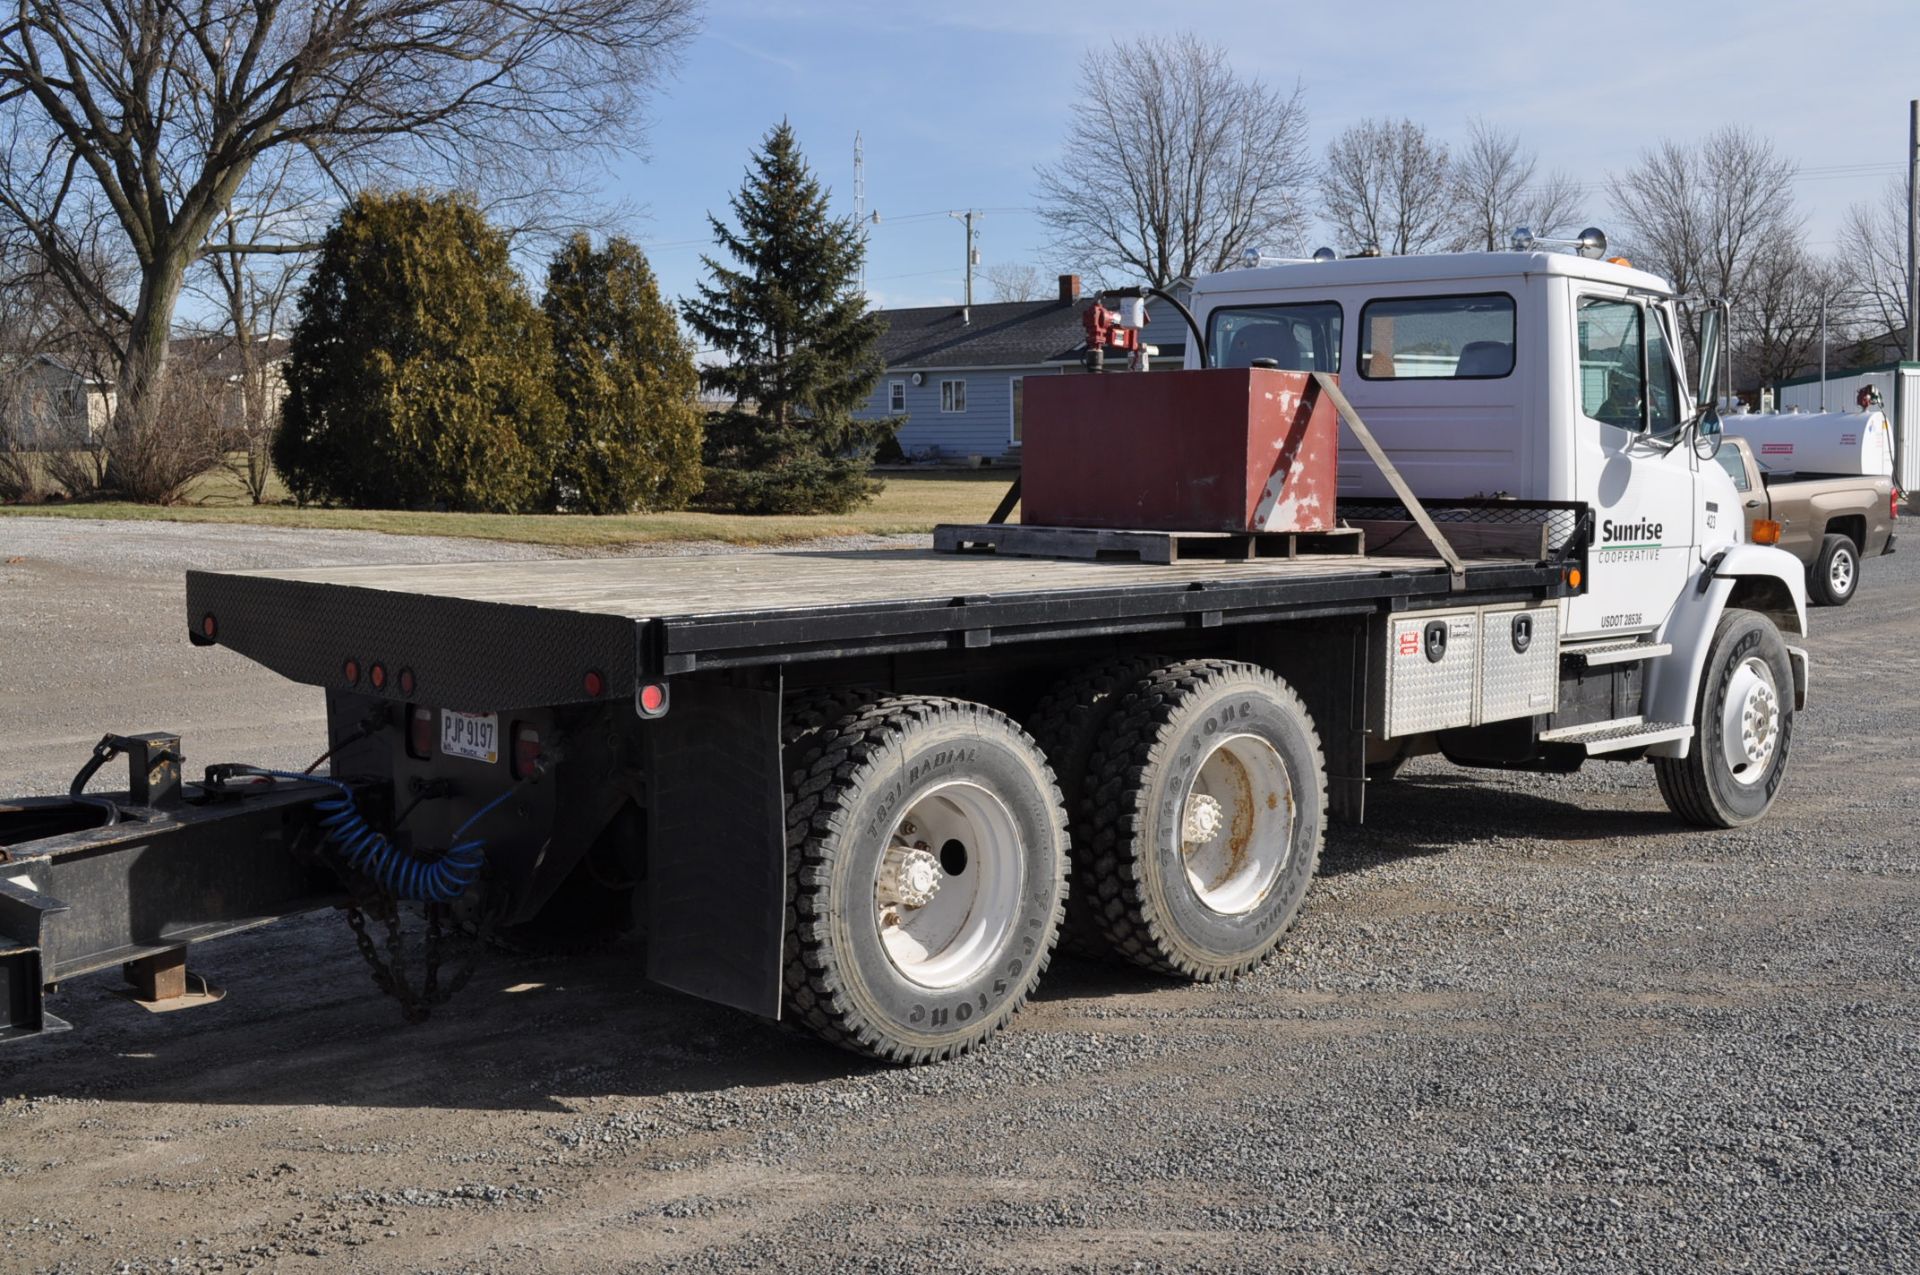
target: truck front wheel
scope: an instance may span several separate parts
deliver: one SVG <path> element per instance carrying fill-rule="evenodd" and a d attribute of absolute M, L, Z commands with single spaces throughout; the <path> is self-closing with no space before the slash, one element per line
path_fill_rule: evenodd
<path fill-rule="evenodd" d="M 1014 1016 L 1046 966 L 1057 935 L 1066 892 L 1066 818 L 1052 773 L 1031 738 L 1008 718 L 983 705 L 931 696 L 886 697 L 809 734 L 789 757 L 788 859 L 790 868 L 785 977 L 786 1010 L 795 1020 L 831 1043 L 880 1060 L 915 1063 L 957 1056 L 990 1036 Z"/>
<path fill-rule="evenodd" d="M 1839 607 L 1850 601 L 1857 589 L 1860 571 L 1859 552 L 1852 539 L 1842 534 L 1828 534 L 1823 539 L 1821 549 L 1809 571 L 1809 591 L 1814 601 L 1822 605 Z"/>
<path fill-rule="evenodd" d="M 1695 732 L 1687 758 L 1653 758 L 1660 791 L 1669 808 L 1683 819 L 1702 827 L 1729 828 L 1752 823 L 1765 815 L 1784 776 L 1794 723 L 1792 668 L 1786 646 L 1774 624 L 1754 612 L 1731 608 L 1722 616 L 1710 649 L 1695 712 Z"/>
<path fill-rule="evenodd" d="M 1300 698 L 1280 678 L 1257 666 L 1218 660 L 1188 660 L 1158 669 L 1128 694 L 1110 721 L 1089 765 L 1086 797 L 1092 836 L 1076 886 L 1091 894 L 1097 922 L 1113 951 L 1146 968 L 1199 981 L 1230 977 L 1251 968 L 1272 951 L 1296 915 L 1314 876 L 1323 839 L 1326 807 L 1325 766 L 1317 734 Z"/>

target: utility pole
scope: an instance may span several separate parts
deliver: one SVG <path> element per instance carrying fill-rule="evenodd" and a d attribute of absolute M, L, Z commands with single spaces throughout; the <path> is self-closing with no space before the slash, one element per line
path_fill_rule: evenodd
<path fill-rule="evenodd" d="M 1828 408 L 1826 398 L 1828 374 L 1828 355 L 1827 298 L 1824 294 L 1820 300 L 1820 343 L 1821 349 L 1820 372 L 1820 393 L 1819 410 L 1824 414 Z"/>
<path fill-rule="evenodd" d="M 1907 269 L 1908 321 L 1906 357 L 1909 362 L 1920 361 L 1920 258 L 1920 184 L 1920 98 L 1910 101 L 1908 221 Z"/>
<path fill-rule="evenodd" d="M 853 174 L 853 207 L 855 224 L 860 227 L 862 247 L 859 280 L 859 286 L 862 297 L 866 297 L 866 257 L 865 246 L 867 237 L 866 224 L 864 155 L 862 133 L 857 129 L 854 145 Z"/>
<path fill-rule="evenodd" d="M 975 223 L 985 215 L 975 210 L 970 209 L 963 212 L 949 211 L 948 216 L 964 223 L 966 255 L 965 268 L 964 300 L 962 313 L 963 325 L 970 325 L 970 313 L 973 302 L 973 269 L 979 262 L 979 253 L 975 246 Z"/>
<path fill-rule="evenodd" d="M 1910 100 L 1910 121 L 1908 155 L 1907 330 L 1906 363 L 1920 362 L 1920 99 Z M 1895 483 L 1910 483 L 1908 472 L 1912 462 L 1907 450 L 1916 442 L 1911 436 L 1915 419 L 1920 413 L 1913 404 L 1906 401 L 1915 376 L 1911 367 L 1903 367 L 1896 375 L 1895 418 Z"/>

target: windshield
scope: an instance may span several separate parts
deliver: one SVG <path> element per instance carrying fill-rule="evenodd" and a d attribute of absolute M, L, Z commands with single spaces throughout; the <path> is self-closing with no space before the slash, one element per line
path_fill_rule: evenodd
<path fill-rule="evenodd" d="M 1219 368 L 1247 368 L 1257 359 L 1271 359 L 1280 370 L 1339 372 L 1342 310 L 1334 301 L 1275 305 L 1216 308 L 1208 316 L 1209 352 L 1212 365 Z"/>

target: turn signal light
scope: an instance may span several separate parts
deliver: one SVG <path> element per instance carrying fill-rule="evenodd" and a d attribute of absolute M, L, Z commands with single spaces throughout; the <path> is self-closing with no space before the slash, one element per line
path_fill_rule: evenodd
<path fill-rule="evenodd" d="M 1566 578 L 1569 586 L 1576 589 L 1580 588 L 1583 582 L 1583 574 L 1578 567 L 1571 567 L 1567 569 Z"/>
<path fill-rule="evenodd" d="M 432 710 L 428 707 L 415 705 L 409 709 L 408 754 L 418 760 L 430 759 L 434 738 Z"/>
<path fill-rule="evenodd" d="M 1764 545 L 1777 545 L 1781 538 L 1782 525 L 1779 521 L 1768 519 L 1755 519 L 1752 525 L 1751 536 L 1753 543 Z"/>

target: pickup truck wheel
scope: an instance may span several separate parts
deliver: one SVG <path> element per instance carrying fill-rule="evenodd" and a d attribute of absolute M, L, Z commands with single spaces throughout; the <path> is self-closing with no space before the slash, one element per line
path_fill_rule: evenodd
<path fill-rule="evenodd" d="M 1695 713 L 1696 731 L 1687 758 L 1654 758 L 1660 790 L 1671 811 L 1687 821 L 1703 827 L 1729 828 L 1752 823 L 1765 815 L 1782 781 L 1791 743 L 1794 719 L 1792 668 L 1784 642 L 1774 624 L 1756 613 L 1735 609 L 1724 613 L 1711 646 Z"/>
<path fill-rule="evenodd" d="M 1839 607 L 1849 602 L 1857 589 L 1860 570 L 1858 550 L 1850 538 L 1839 534 L 1828 534 L 1823 539 L 1821 549 L 1809 571 L 1809 592 L 1818 604 Z"/>
<path fill-rule="evenodd" d="M 1107 946 L 1095 921 L 1085 847 L 1091 844 L 1091 819 L 1085 807 L 1087 764 L 1103 730 L 1126 694 L 1149 673 L 1167 662 L 1165 656 L 1129 655 L 1105 661 L 1061 680 L 1041 699 L 1028 719 L 1028 727 L 1057 776 L 1067 813 L 1074 882 L 1068 898 L 1062 948 L 1081 956 L 1104 955 Z"/>
<path fill-rule="evenodd" d="M 1092 825 L 1085 885 L 1096 906 L 1098 924 L 1113 950 L 1148 969 L 1201 981 L 1230 977 L 1249 969 L 1270 954 L 1292 922 L 1310 885 L 1323 843 L 1326 806 L 1325 766 L 1317 734 L 1302 701 L 1280 678 L 1256 666 L 1217 660 L 1189 660 L 1159 668 L 1124 698 L 1090 761 L 1087 803 Z"/>
<path fill-rule="evenodd" d="M 915 1063 L 955 1057 L 992 1035 L 1017 1012 L 1047 964 L 1058 931 L 1066 890 L 1066 819 L 1052 773 L 1031 738 L 1009 719 L 984 705 L 933 697 L 895 695 L 814 731 L 789 758 L 788 857 L 790 868 L 785 977 L 786 1008 L 794 1019 L 834 1045 L 889 1062 Z"/>

